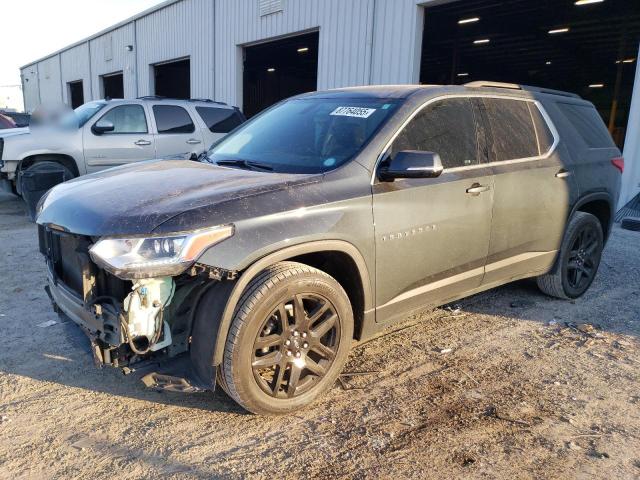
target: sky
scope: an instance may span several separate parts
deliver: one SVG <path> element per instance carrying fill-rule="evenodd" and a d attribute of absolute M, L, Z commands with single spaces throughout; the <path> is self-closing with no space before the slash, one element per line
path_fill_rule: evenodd
<path fill-rule="evenodd" d="M 163 0 L 0 0 L 0 87 L 20 84 L 20 76 L 19 67 L 84 38 L 155 5 L 159 4 Z"/>

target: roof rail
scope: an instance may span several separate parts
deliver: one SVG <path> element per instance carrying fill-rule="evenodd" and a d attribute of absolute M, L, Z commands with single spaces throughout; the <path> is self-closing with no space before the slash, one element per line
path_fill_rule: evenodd
<path fill-rule="evenodd" d="M 168 99 L 167 97 L 156 95 L 146 95 L 148 96 L 143 96 L 137 97 L 137 99 L 142 100 L 161 100 Z"/>
<path fill-rule="evenodd" d="M 174 101 L 179 100 L 193 102 L 200 102 L 213 103 L 223 105 L 228 105 L 224 102 L 216 101 L 209 99 L 199 98 L 181 99 L 162 96 L 156 95 L 149 95 L 137 97 L 137 99 L 142 100 L 169 100 Z"/>
<path fill-rule="evenodd" d="M 514 90 L 528 91 L 562 96 L 574 98 L 581 98 L 579 95 L 569 92 L 558 90 L 541 87 L 532 86 L 510 83 L 486 81 L 475 81 L 464 84 L 464 86 L 474 88 L 488 87 L 489 88 L 502 88 Z"/>
<path fill-rule="evenodd" d="M 518 90 L 522 90 L 522 86 L 518 84 L 501 82 L 485 81 L 475 81 L 469 82 L 464 84 L 464 86 L 474 88 L 488 87 L 493 88 L 502 88 Z"/>
<path fill-rule="evenodd" d="M 214 101 L 210 99 L 204 98 L 192 98 L 187 101 L 194 102 L 198 102 L 213 103 L 223 105 L 227 105 L 227 103 L 219 101 Z"/>

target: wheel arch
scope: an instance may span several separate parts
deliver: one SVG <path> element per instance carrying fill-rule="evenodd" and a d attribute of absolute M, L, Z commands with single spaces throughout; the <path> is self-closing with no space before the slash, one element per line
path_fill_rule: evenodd
<path fill-rule="evenodd" d="M 586 194 L 577 201 L 570 213 L 569 218 L 577 211 L 593 214 L 599 221 L 601 225 L 605 241 L 608 239 L 613 223 L 615 212 L 614 202 L 609 194 L 605 192 Z"/>
<path fill-rule="evenodd" d="M 218 365 L 222 362 L 227 334 L 229 330 L 237 304 L 247 285 L 265 268 L 276 263 L 287 260 L 301 262 L 322 270 L 322 266 L 329 266 L 329 270 L 333 270 L 333 275 L 338 275 L 337 281 L 345 288 L 354 309 L 354 335 L 359 336 L 368 321 L 372 321 L 373 303 L 373 296 L 369 273 L 363 256 L 355 246 L 345 241 L 339 240 L 325 240 L 299 244 L 279 250 L 263 257 L 256 261 L 244 270 L 236 281 L 229 295 L 220 321 L 215 339 L 215 346 L 213 358 L 213 365 Z M 356 279 L 345 280 L 345 278 L 357 272 Z M 339 261 L 349 262 L 340 267 Z"/>
<path fill-rule="evenodd" d="M 607 241 L 613 222 L 615 212 L 614 203 L 610 195 L 606 192 L 595 192 L 583 196 L 578 199 L 572 207 L 566 220 L 563 232 L 563 239 L 566 233 L 569 221 L 576 212 L 580 211 L 592 214 L 599 220 L 603 231 L 604 241 Z M 559 249 L 550 271 L 554 272 L 557 267 L 560 256 L 560 251 Z"/>
<path fill-rule="evenodd" d="M 75 177 L 79 176 L 79 171 L 76 160 L 71 155 L 58 153 L 48 154 L 43 153 L 41 154 L 36 154 L 28 155 L 19 162 L 18 170 L 24 170 L 37 163 L 43 161 L 50 161 L 59 163 L 63 165 L 73 173 Z"/>

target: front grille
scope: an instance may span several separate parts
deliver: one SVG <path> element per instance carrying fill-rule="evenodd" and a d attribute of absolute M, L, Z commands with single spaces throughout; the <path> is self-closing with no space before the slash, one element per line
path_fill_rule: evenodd
<path fill-rule="evenodd" d="M 39 226 L 40 251 L 46 256 L 50 264 L 51 269 L 55 276 L 56 280 L 60 282 L 79 297 L 84 299 L 86 295 L 84 279 L 92 276 L 93 267 L 89 257 L 88 250 L 91 244 L 90 238 L 52 230 Z"/>
<path fill-rule="evenodd" d="M 131 282 L 121 280 L 101 269 L 90 260 L 89 249 L 93 242 L 90 237 L 72 234 L 50 229 L 39 225 L 38 230 L 40 251 L 46 258 L 57 283 L 61 283 L 68 289 L 85 302 L 103 296 L 108 296 L 121 301 L 131 288 Z"/>

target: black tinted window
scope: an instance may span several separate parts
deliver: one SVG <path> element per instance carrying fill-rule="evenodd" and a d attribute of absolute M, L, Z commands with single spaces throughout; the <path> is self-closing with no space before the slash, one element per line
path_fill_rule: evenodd
<path fill-rule="evenodd" d="M 243 122 L 241 114 L 236 109 L 227 109 L 208 107 L 196 107 L 196 110 L 211 132 L 216 133 L 228 133 Z"/>
<path fill-rule="evenodd" d="M 492 161 L 502 161 L 539 156 L 535 130 L 532 118 L 526 101 L 486 98 L 481 100 L 484 105 L 492 139 Z"/>
<path fill-rule="evenodd" d="M 591 148 L 605 148 L 616 147 L 602 119 L 594 107 L 580 105 L 563 103 L 557 103 L 558 107 L 590 149 Z"/>
<path fill-rule="evenodd" d="M 548 125 L 537 106 L 531 102 L 527 102 L 529 107 L 530 113 L 533 119 L 539 146 L 539 151 L 541 155 L 547 153 L 550 149 L 554 142 L 554 137 Z"/>
<path fill-rule="evenodd" d="M 405 128 L 395 140 L 392 149 L 392 155 L 402 150 L 413 150 L 430 151 L 438 154 L 441 158 L 444 168 L 452 168 L 466 166 L 478 163 L 476 126 L 472 106 L 469 99 L 462 98 L 439 101 L 424 108 Z"/>
<path fill-rule="evenodd" d="M 186 110 L 181 107 L 173 105 L 154 105 L 153 108 L 154 115 L 158 131 L 158 133 L 189 133 L 194 132 L 195 128 L 191 118 Z"/>

